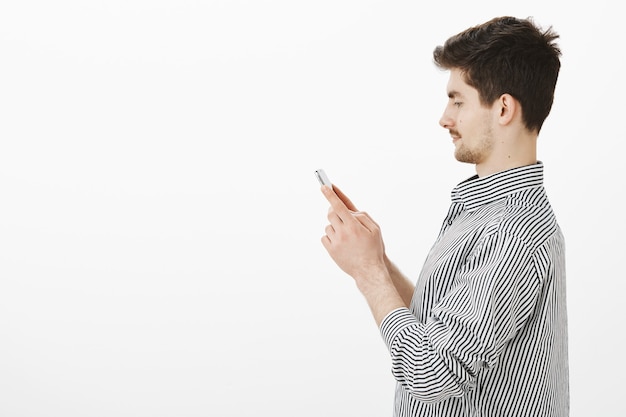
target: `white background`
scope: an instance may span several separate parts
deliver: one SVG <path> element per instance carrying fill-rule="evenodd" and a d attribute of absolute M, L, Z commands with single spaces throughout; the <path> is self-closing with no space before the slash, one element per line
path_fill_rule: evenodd
<path fill-rule="evenodd" d="M 572 416 L 619 416 L 624 384 L 624 194 L 625 32 L 616 2 L 596 1 L 580 6 L 573 3 L 460 1 L 431 2 L 350 0 L 282 1 L 94 0 L 0 1 L 0 417 L 77 416 L 390 416 L 394 389 L 387 352 L 365 302 L 351 280 L 331 262 L 320 243 L 327 207 L 312 172 L 321 166 L 355 203 L 381 223 L 389 255 L 406 274 L 416 277 L 448 207 L 450 188 L 473 173 L 473 167 L 455 162 L 448 132 L 438 126 L 448 76 L 432 65 L 432 49 L 454 33 L 499 15 L 533 16 L 536 22 L 560 32 L 563 65 L 553 110 L 540 134 L 539 157 L 545 164 L 546 186 L 567 240 Z"/>

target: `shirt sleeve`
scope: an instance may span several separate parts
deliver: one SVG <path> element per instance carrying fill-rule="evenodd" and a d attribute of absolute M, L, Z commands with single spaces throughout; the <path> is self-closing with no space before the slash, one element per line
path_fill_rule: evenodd
<path fill-rule="evenodd" d="M 481 369 L 497 366 L 499 356 L 508 341 L 515 337 L 533 311 L 541 283 L 535 264 L 532 251 L 518 238 L 503 234 L 494 234 L 481 242 L 456 274 L 451 290 L 440 299 L 431 311 L 426 322 L 421 322 L 406 308 L 397 309 L 389 313 L 380 324 L 381 334 L 390 352 L 394 377 L 413 397 L 424 402 L 436 402 L 463 395 L 475 387 L 477 375 Z"/>

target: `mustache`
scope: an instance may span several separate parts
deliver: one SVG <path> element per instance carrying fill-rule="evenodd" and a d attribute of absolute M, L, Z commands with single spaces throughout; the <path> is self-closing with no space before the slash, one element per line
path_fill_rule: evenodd
<path fill-rule="evenodd" d="M 453 129 L 448 129 L 451 136 L 455 136 L 460 137 L 460 135 L 458 131 Z"/>

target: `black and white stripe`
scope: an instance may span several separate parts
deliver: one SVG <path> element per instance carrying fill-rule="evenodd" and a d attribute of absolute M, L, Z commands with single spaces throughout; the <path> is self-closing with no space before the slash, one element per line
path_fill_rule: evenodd
<path fill-rule="evenodd" d="M 473 416 L 489 417 L 538 416 L 562 417 L 569 415 L 569 402 L 564 240 L 543 187 L 543 164 L 538 164 L 504 171 L 484 178 L 473 177 L 455 187 L 452 193 L 452 203 L 439 235 L 426 260 L 417 283 L 410 309 L 404 308 L 394 310 L 381 322 L 381 332 L 391 354 L 393 375 L 397 381 L 394 417 Z"/>

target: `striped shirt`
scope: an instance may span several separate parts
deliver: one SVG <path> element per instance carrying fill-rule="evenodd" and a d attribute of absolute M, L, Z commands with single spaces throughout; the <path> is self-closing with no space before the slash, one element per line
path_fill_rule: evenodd
<path fill-rule="evenodd" d="M 379 329 L 391 355 L 392 373 L 397 382 L 394 416 L 429 417 L 457 416 L 494 417 L 563 417 L 569 415 L 569 395 L 564 240 L 543 187 L 543 163 L 511 169 L 482 178 L 475 176 L 459 184 L 452 192 L 452 203 L 436 241 L 428 255 L 416 285 L 410 308 L 401 308 L 388 313 Z"/>

